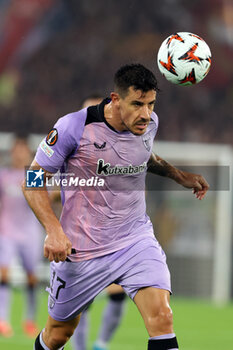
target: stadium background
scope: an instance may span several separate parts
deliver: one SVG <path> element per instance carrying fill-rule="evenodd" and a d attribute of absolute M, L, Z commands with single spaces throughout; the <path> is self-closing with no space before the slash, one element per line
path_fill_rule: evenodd
<path fill-rule="evenodd" d="M 0 0 L 0 97 L 1 145 L 0 162 L 2 166 L 8 163 L 8 151 L 14 134 L 29 135 L 33 148 L 38 142 L 37 134 L 45 134 L 50 130 L 57 118 L 80 107 L 84 98 L 94 91 L 106 96 L 112 88 L 112 77 L 119 65 L 131 62 L 141 62 L 157 74 L 161 91 L 155 109 L 161 119 L 157 138 L 163 152 L 164 142 L 175 142 L 166 145 L 171 151 L 171 160 L 191 165 L 224 165 L 229 167 L 232 163 L 233 125 L 232 121 L 233 101 L 233 3 L 228 0 L 197 0 L 188 2 L 184 0 L 117 0 L 98 1 L 94 0 L 77 1 L 73 0 Z M 190 194 L 183 191 L 160 191 L 147 192 L 148 208 L 161 242 L 168 256 L 168 261 L 173 277 L 173 303 L 177 333 L 185 350 L 194 350 L 222 348 L 228 350 L 232 347 L 233 336 L 229 326 L 232 315 L 232 271 L 231 266 L 232 228 L 232 191 L 213 191 L 201 206 L 190 198 Z M 206 79 L 197 86 L 181 87 L 170 84 L 160 75 L 156 66 L 156 54 L 161 43 L 169 34 L 180 31 L 188 31 L 198 34 L 206 40 L 212 51 L 212 67 Z M 122 344 L 121 349 L 142 349 L 146 335 L 131 303 L 121 327 L 112 342 L 111 349 L 117 349 L 117 344 Z M 24 281 L 16 260 L 12 274 L 12 282 L 15 287 L 15 305 L 12 315 L 17 332 L 13 339 L 7 340 L 0 338 L 0 346 L 2 350 L 14 348 L 12 344 L 22 344 L 22 349 L 31 349 L 30 342 L 20 333 L 21 287 Z M 219 271 L 225 279 L 219 298 L 214 295 L 215 272 L 215 251 L 223 258 L 228 257 L 223 266 L 228 269 Z M 219 220 L 223 234 L 228 229 L 228 237 L 222 242 L 216 239 L 216 217 L 221 211 L 217 203 L 223 192 L 224 196 L 220 202 L 229 202 L 226 220 Z M 104 296 L 92 310 L 93 326 L 93 338 Z M 38 272 L 45 284 L 48 265 L 43 264 Z M 46 308 L 46 296 L 42 288 L 41 303 Z M 47 313 L 41 312 L 39 316 L 42 327 Z M 190 151 L 190 160 L 181 158 Z M 219 154 L 209 162 L 212 153 Z M 134 340 L 135 332 L 139 338 Z"/>

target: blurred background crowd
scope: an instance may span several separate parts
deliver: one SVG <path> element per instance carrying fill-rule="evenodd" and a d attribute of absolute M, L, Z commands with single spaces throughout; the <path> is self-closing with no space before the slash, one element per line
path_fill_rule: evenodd
<path fill-rule="evenodd" d="M 47 133 L 57 119 L 66 114 L 79 109 L 85 97 L 94 92 L 98 92 L 102 95 L 108 95 L 113 87 L 112 76 L 120 65 L 131 62 L 140 62 L 156 73 L 161 90 L 155 109 L 160 118 L 159 140 L 200 142 L 233 144 L 233 114 L 233 2 L 229 0 L 196 0 L 192 1 L 178 0 L 104 0 L 88 0 L 82 1 L 70 0 L 0 0 L 0 111 L 1 131 L 22 133 Z M 156 57 L 159 46 L 168 35 L 181 31 L 189 31 L 199 35 L 205 39 L 212 51 L 212 67 L 206 79 L 197 86 L 187 87 L 174 86 L 163 78 L 157 68 Z"/>

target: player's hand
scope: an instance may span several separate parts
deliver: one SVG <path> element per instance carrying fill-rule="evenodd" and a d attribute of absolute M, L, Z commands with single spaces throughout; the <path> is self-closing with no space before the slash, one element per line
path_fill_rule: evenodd
<path fill-rule="evenodd" d="M 196 174 L 185 172 L 182 171 L 182 175 L 179 181 L 180 184 L 187 188 L 191 188 L 197 199 L 202 200 L 205 196 L 209 188 L 209 184 L 208 183 L 203 176 Z"/>
<path fill-rule="evenodd" d="M 63 231 L 61 230 L 60 232 L 52 233 L 48 233 L 45 239 L 44 244 L 44 255 L 49 261 L 53 261 L 57 262 L 61 261 L 65 261 L 66 257 L 71 254 L 71 251 L 72 245 L 70 241 Z"/>

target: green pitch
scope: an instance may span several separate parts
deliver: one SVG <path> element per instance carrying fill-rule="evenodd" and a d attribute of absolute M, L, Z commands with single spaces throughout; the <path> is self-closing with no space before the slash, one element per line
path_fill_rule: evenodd
<path fill-rule="evenodd" d="M 233 311 L 233 303 L 223 307 L 217 307 L 208 302 L 184 299 L 178 299 L 173 297 L 171 303 L 174 315 L 175 330 L 179 341 L 180 349 L 187 350 L 229 350 L 233 348 L 233 333 L 232 329 Z M 147 334 L 140 316 L 133 302 L 128 300 L 126 307 L 125 314 L 121 325 L 117 331 L 110 345 L 110 350 L 147 350 L 146 346 L 148 338 Z M 12 322 L 15 334 L 12 338 L 7 339 L 0 337 L 0 350 L 33 350 L 33 340 L 29 339 L 22 333 L 21 320 L 23 313 L 23 299 L 21 291 L 15 289 L 13 297 Z M 91 346 L 97 334 L 103 308 L 106 302 L 106 298 L 100 298 L 95 301 L 90 310 L 90 336 L 88 350 L 91 350 Z M 41 327 L 44 325 L 47 315 L 47 293 L 40 291 L 38 322 Z M 66 344 L 66 350 L 72 350 L 71 344 Z"/>

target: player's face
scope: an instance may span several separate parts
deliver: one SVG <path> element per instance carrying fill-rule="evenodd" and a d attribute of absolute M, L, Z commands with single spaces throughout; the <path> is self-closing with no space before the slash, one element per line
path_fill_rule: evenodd
<path fill-rule="evenodd" d="M 148 92 L 144 92 L 140 90 L 134 90 L 132 86 L 128 90 L 128 94 L 124 98 L 120 97 L 119 102 L 119 108 L 121 121 L 125 128 L 125 129 L 130 131 L 136 135 L 140 135 L 144 134 L 147 128 L 150 121 L 150 117 L 153 110 L 156 98 L 156 92 L 153 90 L 149 90 Z"/>

